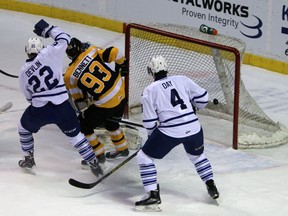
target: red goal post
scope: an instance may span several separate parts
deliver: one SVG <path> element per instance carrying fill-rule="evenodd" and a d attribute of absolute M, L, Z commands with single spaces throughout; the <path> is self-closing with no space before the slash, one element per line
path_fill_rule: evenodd
<path fill-rule="evenodd" d="M 131 23 L 126 26 L 125 33 L 125 54 L 129 64 L 129 76 L 125 79 L 126 85 L 126 91 L 129 101 L 125 116 L 127 119 L 140 106 L 140 100 L 143 89 L 152 82 L 147 73 L 147 64 L 153 55 L 161 55 L 168 61 L 168 69 L 169 75 L 178 74 L 184 75 L 190 78 L 203 87 L 208 91 L 210 98 L 207 106 L 200 114 L 211 116 L 217 119 L 232 122 L 232 127 L 231 132 L 232 136 L 231 141 L 234 149 L 243 148 L 265 148 L 279 145 L 288 141 L 288 132 L 277 123 L 271 120 L 261 109 L 247 91 L 241 79 L 241 64 L 245 49 L 245 43 L 239 39 L 220 34 L 216 35 L 209 35 L 201 32 L 195 28 L 180 25 L 168 24 L 152 24 L 142 25 Z M 275 134 L 278 136 L 276 142 L 273 141 Z M 283 135 L 277 135 L 280 130 Z"/>

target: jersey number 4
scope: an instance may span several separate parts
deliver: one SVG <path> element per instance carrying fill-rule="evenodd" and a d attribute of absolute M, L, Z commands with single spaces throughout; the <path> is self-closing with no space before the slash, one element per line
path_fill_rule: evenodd
<path fill-rule="evenodd" d="M 183 109 L 187 109 L 187 107 L 183 100 L 179 95 L 179 94 L 176 89 L 171 89 L 171 92 L 170 101 L 173 107 L 178 106 L 176 105 L 180 105 L 180 107 L 183 111 Z"/>

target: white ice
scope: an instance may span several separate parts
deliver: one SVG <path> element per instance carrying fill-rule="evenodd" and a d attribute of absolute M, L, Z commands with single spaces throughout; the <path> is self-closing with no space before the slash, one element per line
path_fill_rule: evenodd
<path fill-rule="evenodd" d="M 181 146 L 177 147 L 165 159 L 156 161 L 161 189 L 162 207 L 163 211 L 159 213 L 140 213 L 133 210 L 134 204 L 144 193 L 135 158 L 94 188 L 89 190 L 79 189 L 68 184 L 68 179 L 72 177 L 85 182 L 92 182 L 96 179 L 89 171 L 80 169 L 80 156 L 68 143 L 66 138 L 54 125 L 45 127 L 35 135 L 35 145 L 36 175 L 24 174 L 18 167 L 18 160 L 22 158 L 17 131 L 17 124 L 24 110 L 28 105 L 19 89 L 18 80 L 0 74 L 0 88 L 1 96 L 0 107 L 9 101 L 13 102 L 13 106 L 10 110 L 0 114 L 0 216 L 7 216 L 97 216 L 104 215 L 126 216 L 137 215 L 192 216 L 284 216 L 288 215 L 288 191 L 287 187 L 288 175 L 288 145 L 262 150 L 234 150 L 229 146 L 206 140 L 206 154 L 213 166 L 215 180 L 220 193 L 219 206 L 214 205 L 208 196 L 205 186 L 197 175 L 195 169 L 187 158 Z M 280 121 L 288 127 L 288 81 L 287 76 L 250 66 L 244 65 L 242 77 L 247 88 L 265 112 L 276 121 Z M 27 58 L 24 52 L 24 46 L 28 38 L 35 35 L 32 31 L 35 23 L 42 17 L 15 12 L 0 10 L 0 32 L 1 62 L 0 69 L 9 73 L 17 75 L 21 66 Z M 124 35 L 93 27 L 81 25 L 49 18 L 44 18 L 50 23 L 61 27 L 73 36 L 94 43 L 99 46 L 104 47 L 115 45 L 124 51 Z M 45 43 L 52 43 L 48 38 Z M 206 134 L 214 131 L 205 131 Z"/>

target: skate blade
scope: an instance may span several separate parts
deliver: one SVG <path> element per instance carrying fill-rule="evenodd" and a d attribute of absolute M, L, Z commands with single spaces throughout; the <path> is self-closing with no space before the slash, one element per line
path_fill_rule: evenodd
<path fill-rule="evenodd" d="M 88 164 L 86 165 L 81 164 L 81 169 L 84 170 L 90 170 L 90 166 Z"/>
<path fill-rule="evenodd" d="M 33 167 L 31 168 L 23 167 L 25 168 L 20 167 L 23 173 L 34 175 L 36 175 L 36 171 Z"/>
<path fill-rule="evenodd" d="M 219 206 L 220 205 L 219 200 L 220 202 L 220 198 L 216 198 L 218 199 L 212 199 L 212 203 L 217 206 Z"/>
<path fill-rule="evenodd" d="M 87 164 L 88 165 L 81 164 L 81 169 L 84 170 L 91 170 L 90 166 Z M 100 167 L 104 170 L 108 168 L 107 167 L 105 163 L 106 162 L 102 163 L 99 163 Z"/>
<path fill-rule="evenodd" d="M 120 162 L 118 161 L 124 160 L 129 157 L 129 155 L 127 156 L 121 156 L 114 158 L 106 158 L 106 161 L 111 162 L 116 161 Z"/>
<path fill-rule="evenodd" d="M 135 206 L 135 210 L 134 208 L 135 211 L 144 212 L 158 212 L 162 211 L 162 210 L 159 204 L 154 204 L 152 205 L 147 205 Z"/>
<path fill-rule="evenodd" d="M 207 203 L 217 206 L 221 205 L 220 204 L 220 203 L 219 200 L 220 202 L 220 197 L 216 199 L 214 199 L 211 197 L 210 196 L 208 201 L 207 199 Z"/>

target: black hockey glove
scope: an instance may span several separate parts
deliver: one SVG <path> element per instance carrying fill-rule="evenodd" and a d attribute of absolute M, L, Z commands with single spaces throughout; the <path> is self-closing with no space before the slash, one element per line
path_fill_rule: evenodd
<path fill-rule="evenodd" d="M 83 42 L 81 47 L 82 51 L 84 51 L 88 49 L 91 45 L 92 44 L 88 42 L 84 42 L 84 44 Z"/>
<path fill-rule="evenodd" d="M 49 26 L 49 24 L 45 21 L 42 19 L 40 21 L 35 24 L 33 32 L 37 35 L 42 37 L 45 38 L 49 38 L 49 33 L 52 29 L 55 26 Z"/>
<path fill-rule="evenodd" d="M 122 77 L 126 76 L 127 74 L 128 76 L 128 69 L 127 60 L 125 60 L 123 64 L 115 64 L 115 71 L 121 74 Z"/>

